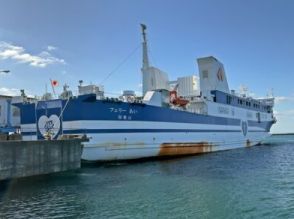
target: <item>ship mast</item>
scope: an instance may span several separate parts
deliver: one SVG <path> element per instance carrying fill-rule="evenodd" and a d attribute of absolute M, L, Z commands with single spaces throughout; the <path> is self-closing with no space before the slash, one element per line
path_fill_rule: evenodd
<path fill-rule="evenodd" d="M 148 27 L 144 24 L 141 24 L 143 39 L 143 44 L 142 42 L 143 50 L 143 64 L 142 69 L 147 69 L 149 66 L 148 52 L 147 45 L 146 32 L 145 32 L 147 28 Z"/>

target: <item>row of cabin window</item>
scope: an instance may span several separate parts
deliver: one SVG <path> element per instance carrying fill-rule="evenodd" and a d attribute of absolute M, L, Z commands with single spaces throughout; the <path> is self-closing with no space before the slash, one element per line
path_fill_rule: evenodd
<path fill-rule="evenodd" d="M 238 98 L 237 101 L 238 99 L 238 104 L 241 105 L 245 105 L 249 107 L 251 107 L 251 105 L 255 108 L 258 109 L 260 109 L 261 106 L 258 104 L 253 103 L 252 105 L 251 102 L 243 100 Z M 227 104 L 231 104 L 231 103 L 233 99 L 231 96 L 226 96 L 226 100 Z M 261 107 L 265 110 L 267 110 L 267 107 L 265 106 Z"/>

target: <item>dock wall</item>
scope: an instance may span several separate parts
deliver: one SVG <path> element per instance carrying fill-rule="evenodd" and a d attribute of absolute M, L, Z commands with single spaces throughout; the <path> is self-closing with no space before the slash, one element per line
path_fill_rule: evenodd
<path fill-rule="evenodd" d="M 81 164 L 82 144 L 81 139 L 72 139 L 68 140 L 37 141 L 0 141 L 0 180 L 37 175 L 46 174 L 56 172 L 63 171 L 80 168 Z"/>

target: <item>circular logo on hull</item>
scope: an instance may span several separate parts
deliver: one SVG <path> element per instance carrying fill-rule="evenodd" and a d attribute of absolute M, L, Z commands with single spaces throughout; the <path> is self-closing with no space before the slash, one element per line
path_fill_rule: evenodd
<path fill-rule="evenodd" d="M 241 125 L 242 131 L 244 136 L 246 136 L 248 131 L 248 127 L 247 122 L 243 121 L 242 120 Z"/>
<path fill-rule="evenodd" d="M 59 133 L 60 127 L 60 120 L 58 116 L 56 115 L 51 115 L 49 118 L 45 115 L 44 115 L 40 117 L 38 121 L 38 128 L 42 136 L 44 136 L 48 134 L 50 134 L 52 139 L 54 139 L 57 135 Z"/>

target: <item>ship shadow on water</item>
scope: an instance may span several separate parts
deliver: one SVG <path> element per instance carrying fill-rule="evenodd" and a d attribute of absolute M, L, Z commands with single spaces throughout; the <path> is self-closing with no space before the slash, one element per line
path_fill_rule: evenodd
<path fill-rule="evenodd" d="M 11 180 L 2 180 L 4 181 L 0 181 L 0 202 L 2 199 L 2 195 L 8 188 Z"/>
<path fill-rule="evenodd" d="M 81 168 L 88 168 L 107 167 L 116 167 L 128 165 L 132 165 L 148 163 L 155 162 L 173 162 L 184 160 L 188 158 L 198 157 L 205 156 L 212 153 L 198 153 L 200 154 L 186 155 L 164 156 L 158 157 L 153 157 L 141 158 L 126 160 L 122 160 L 102 161 L 95 161 L 91 162 L 83 160 L 81 164 Z M 215 153 L 219 153 L 220 151 L 216 152 L 212 152 L 215 154 Z"/>
<path fill-rule="evenodd" d="M 5 199 L 13 197 L 17 197 L 21 196 L 21 194 L 25 193 L 29 193 L 29 192 L 39 188 L 40 189 L 47 187 L 48 185 L 52 186 L 65 185 L 70 184 L 75 181 L 78 180 L 79 174 L 81 170 L 69 170 L 67 171 L 40 175 L 21 178 L 8 179 L 1 181 L 0 182 L 0 205 L 1 207 L 1 202 L 5 201 Z"/>

